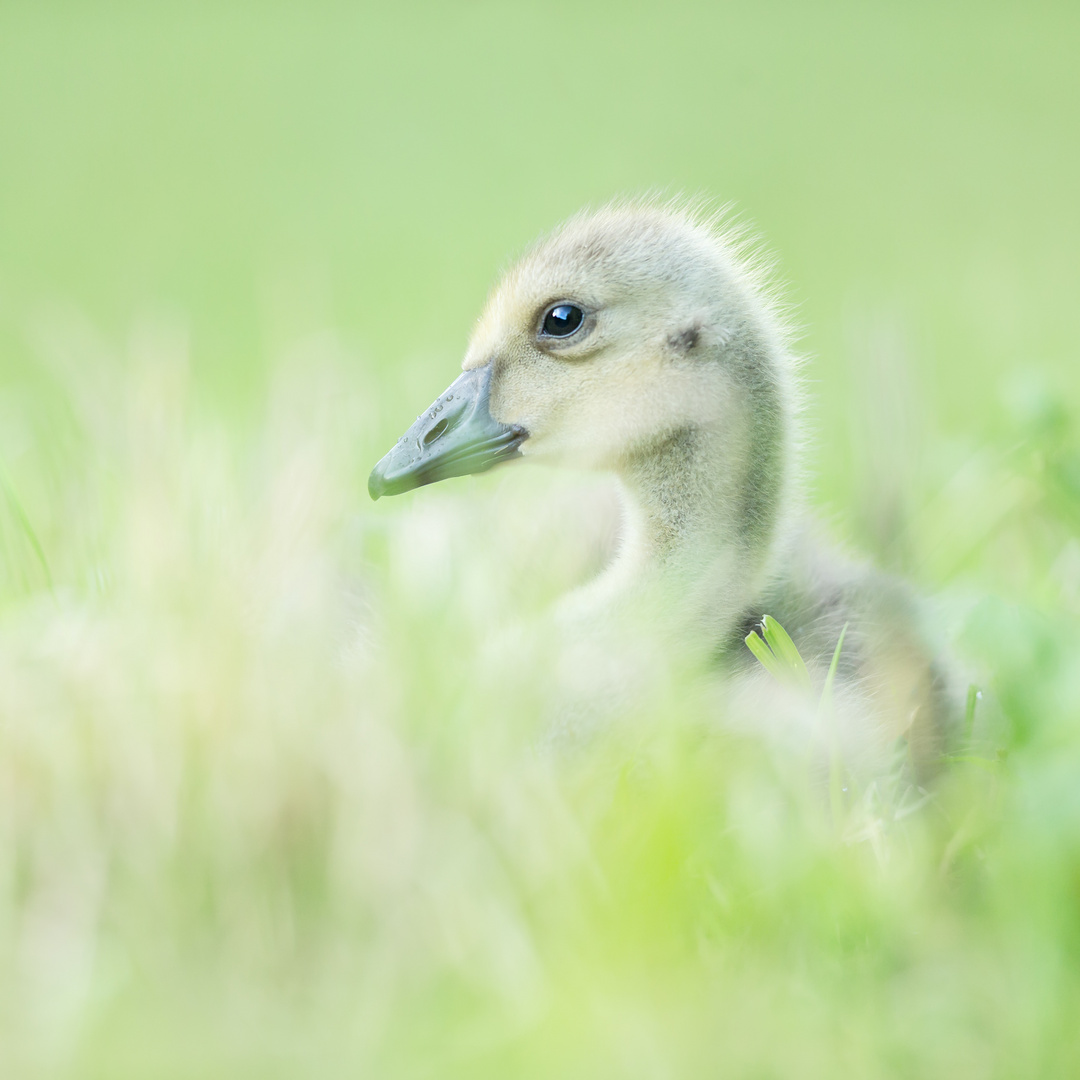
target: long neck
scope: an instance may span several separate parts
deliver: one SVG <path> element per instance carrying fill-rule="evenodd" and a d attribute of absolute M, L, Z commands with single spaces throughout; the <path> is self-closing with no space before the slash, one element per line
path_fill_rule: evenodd
<path fill-rule="evenodd" d="M 628 504 L 628 519 L 633 531 L 627 538 L 627 553 L 655 571 L 677 572 L 701 559 L 702 549 L 713 550 L 737 540 L 738 528 L 732 503 L 737 497 L 733 476 L 723 474 L 716 433 L 697 427 L 686 427 L 629 459 L 621 475 Z"/>
<path fill-rule="evenodd" d="M 772 380 L 739 381 L 740 407 L 712 426 L 688 426 L 638 452 L 621 470 L 626 510 L 623 546 L 611 570 L 610 591 L 640 585 L 660 591 L 663 609 L 687 629 L 721 635 L 727 632 L 757 598 L 771 569 L 791 472 L 789 419 L 779 387 Z"/>

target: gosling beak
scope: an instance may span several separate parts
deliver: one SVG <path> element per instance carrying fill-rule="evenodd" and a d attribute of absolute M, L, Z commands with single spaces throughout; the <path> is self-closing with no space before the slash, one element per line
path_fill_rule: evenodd
<path fill-rule="evenodd" d="M 383 495 L 393 495 L 451 477 L 482 472 L 502 461 L 521 456 L 518 448 L 529 435 L 523 428 L 497 422 L 489 412 L 490 385 L 493 365 L 489 364 L 465 372 L 426 410 L 373 469 L 368 482 L 369 494 L 374 501 Z"/>

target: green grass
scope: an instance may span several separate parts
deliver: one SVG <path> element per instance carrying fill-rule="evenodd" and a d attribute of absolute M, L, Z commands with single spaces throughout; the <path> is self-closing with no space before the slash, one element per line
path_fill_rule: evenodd
<path fill-rule="evenodd" d="M 271 1077 L 1066 1077 L 1080 1066 L 1080 271 L 1078 11 L 1071 5 L 481 5 L 27 4 L 0 5 L 0 1075 L 20 1078 Z M 536 743 L 555 710 L 550 643 L 522 628 L 593 567 L 603 528 L 587 524 L 597 490 L 582 479 L 513 468 L 370 504 L 364 486 L 371 465 L 451 377 L 490 280 L 515 250 L 581 204 L 652 187 L 732 198 L 776 253 L 805 331 L 814 501 L 840 537 L 938 597 L 938 630 L 983 693 L 968 700 L 970 736 L 929 793 L 914 787 L 902 763 L 867 789 L 838 791 L 814 767 L 722 730 L 712 686 L 645 637 L 642 689 L 613 729 L 569 753 Z"/>

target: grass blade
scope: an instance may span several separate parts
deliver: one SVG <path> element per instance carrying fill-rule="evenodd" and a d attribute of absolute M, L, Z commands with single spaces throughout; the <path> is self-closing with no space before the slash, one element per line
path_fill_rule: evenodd
<path fill-rule="evenodd" d="M 23 506 L 12 481 L 4 468 L 0 465 L 0 483 L 3 487 L 6 498 L 22 533 L 30 545 L 42 569 L 47 587 L 51 594 L 54 590 L 52 574 L 42 545 Z"/>
<path fill-rule="evenodd" d="M 821 706 L 831 705 L 832 688 L 838 664 L 849 623 L 845 622 L 838 639 L 827 674 L 822 694 L 821 701 Z"/>
<path fill-rule="evenodd" d="M 802 657 L 787 632 L 777 620 L 766 614 L 762 621 L 763 632 L 765 641 L 783 666 L 790 672 L 790 679 L 807 691 L 811 688 L 811 678 Z"/>
<path fill-rule="evenodd" d="M 839 745 L 839 740 L 835 714 L 832 707 L 832 691 L 839 660 L 849 623 L 845 623 L 839 636 L 829 667 L 819 705 L 819 714 L 826 711 L 829 730 L 829 781 L 830 807 L 835 828 L 839 829 L 843 819 L 843 765 Z"/>
<path fill-rule="evenodd" d="M 787 675 L 784 668 L 757 631 L 751 631 L 743 640 L 752 653 L 773 677 L 780 681 L 786 681 Z"/>
<path fill-rule="evenodd" d="M 973 734 L 976 706 L 979 695 L 979 691 L 977 685 L 973 683 L 969 685 L 967 693 L 965 716 L 965 736 L 966 742 L 970 745 Z"/>

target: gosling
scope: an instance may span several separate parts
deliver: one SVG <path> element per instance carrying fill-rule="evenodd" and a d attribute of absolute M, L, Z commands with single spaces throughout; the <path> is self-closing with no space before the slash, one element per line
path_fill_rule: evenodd
<path fill-rule="evenodd" d="M 621 203 L 574 217 L 530 250 L 495 288 L 470 340 L 460 375 L 375 467 L 368 483 L 373 500 L 522 457 L 610 472 L 618 478 L 624 506 L 621 547 L 605 571 L 572 599 L 570 607 L 583 620 L 615 613 L 636 595 L 665 596 L 669 625 L 703 642 L 729 672 L 760 690 L 763 674 L 743 641 L 769 614 L 789 632 L 820 692 L 842 631 L 847 626 L 835 679 L 853 743 L 865 759 L 883 762 L 898 740 L 905 740 L 920 770 L 928 770 L 946 747 L 954 711 L 945 667 L 924 638 L 919 607 L 903 584 L 840 557 L 820 543 L 800 504 L 798 363 L 788 330 L 758 265 L 711 219 L 671 205 Z M 775 700 L 758 710 L 775 712 Z"/>

